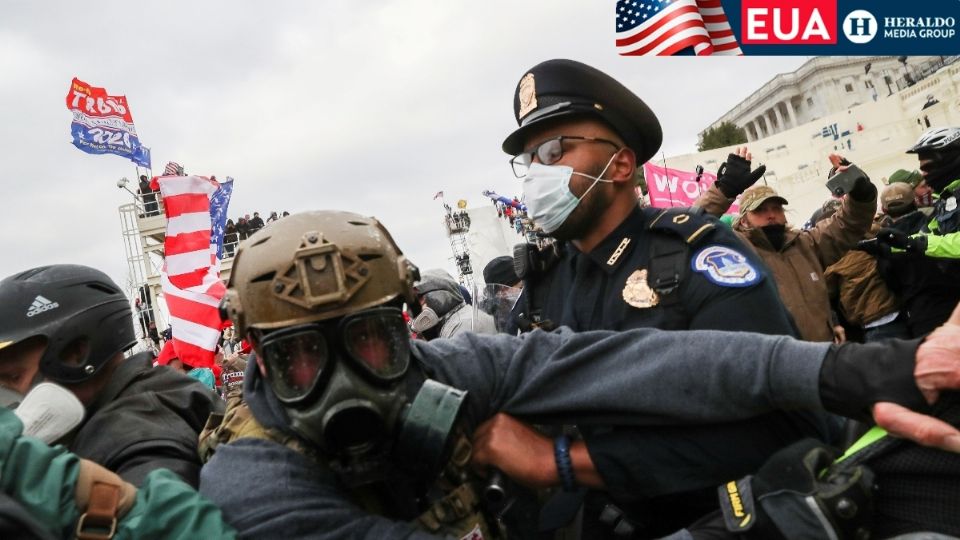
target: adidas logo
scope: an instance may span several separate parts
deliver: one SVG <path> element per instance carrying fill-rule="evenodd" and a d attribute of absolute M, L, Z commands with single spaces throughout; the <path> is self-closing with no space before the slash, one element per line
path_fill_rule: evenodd
<path fill-rule="evenodd" d="M 58 302 L 53 302 L 40 295 L 38 295 L 34 300 L 26 313 L 27 317 L 32 317 L 36 315 L 59 307 Z"/>

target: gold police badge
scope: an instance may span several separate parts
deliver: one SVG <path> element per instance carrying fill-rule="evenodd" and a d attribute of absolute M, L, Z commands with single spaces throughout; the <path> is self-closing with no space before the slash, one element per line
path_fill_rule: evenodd
<path fill-rule="evenodd" d="M 521 119 L 532 111 L 537 108 L 537 101 L 534 76 L 532 73 L 528 73 L 520 80 L 518 91 L 518 95 L 520 107 L 518 115 Z"/>
<path fill-rule="evenodd" d="M 623 292 L 623 299 L 630 305 L 639 308 L 649 308 L 655 306 L 659 303 L 659 296 L 647 283 L 647 269 L 640 269 L 633 272 L 627 279 Z"/>

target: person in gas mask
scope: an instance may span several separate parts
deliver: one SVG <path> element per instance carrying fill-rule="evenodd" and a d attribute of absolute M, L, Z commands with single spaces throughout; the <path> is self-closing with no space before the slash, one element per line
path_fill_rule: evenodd
<path fill-rule="evenodd" d="M 467 302 L 461 292 L 459 284 L 449 273 L 441 269 L 430 269 L 422 272 L 420 281 L 415 284 L 417 299 L 421 307 L 420 312 L 410 325 L 412 330 L 425 339 L 429 340 L 439 337 L 448 338 L 463 332 L 496 333 L 493 318 L 487 313 L 473 309 Z"/>
<path fill-rule="evenodd" d="M 717 216 L 725 213 L 737 196 L 741 195 L 739 217 L 734 224 L 734 231 L 754 248 L 772 272 L 784 304 L 799 328 L 801 338 L 811 341 L 832 341 L 834 337 L 833 325 L 830 320 L 830 300 L 824 278 L 825 269 L 836 262 L 862 239 L 870 228 L 877 205 L 877 189 L 865 175 L 861 175 L 842 185 L 834 195 L 844 195 L 840 210 L 810 229 L 804 230 L 789 227 L 784 210 L 787 201 L 772 188 L 764 185 L 750 187 L 760 177 L 730 174 L 729 170 L 744 169 L 750 171 L 752 156 L 744 146 L 731 153 L 718 174 L 718 181 L 696 200 L 696 205 Z M 847 166 L 839 155 L 833 154 L 829 157 L 836 175 L 847 170 Z"/>
<path fill-rule="evenodd" d="M 849 346 L 842 349 L 778 337 L 743 333 L 630 331 L 574 333 L 564 327 L 553 333 L 534 332 L 521 337 L 466 334 L 427 342 L 409 339 L 401 309 L 417 305 L 414 287 L 420 275 L 378 221 L 348 212 L 318 211 L 289 216 L 243 245 L 237 253 L 223 307 L 240 336 L 251 340 L 254 350 L 244 381 L 244 403 L 227 412 L 213 456 L 201 472 L 201 492 L 223 508 L 225 519 L 245 537 L 322 538 L 425 538 L 440 535 L 497 537 L 498 524 L 481 504 L 480 487 L 468 468 L 472 453 L 466 438 L 479 424 L 501 410 L 529 421 L 587 425 L 596 420 L 644 424 L 728 421 L 760 414 L 774 407 L 827 409 L 856 416 L 894 404 L 878 404 L 880 395 L 915 409 L 926 405 L 913 380 L 915 342 L 881 349 Z M 546 477 L 575 473 L 550 461 L 537 464 Z"/>
<path fill-rule="evenodd" d="M 881 274 L 891 286 L 901 291 L 911 336 L 922 336 L 931 331 L 947 319 L 960 297 L 960 220 L 957 201 L 960 196 L 960 127 L 933 128 L 925 132 L 907 152 L 917 154 L 924 183 L 933 190 L 935 203 L 929 216 L 921 211 L 911 212 L 899 217 L 892 225 L 879 231 L 875 240 L 861 243 L 860 248 L 878 257 Z"/>
<path fill-rule="evenodd" d="M 79 456 L 93 461 L 120 475 L 125 480 L 138 486 L 153 469 L 168 468 L 193 486 L 197 485 L 201 463 L 196 451 L 198 436 L 209 414 L 223 409 L 222 400 L 192 379 L 168 369 L 152 369 L 153 353 L 142 353 L 125 358 L 124 353 L 136 343 L 132 310 L 128 298 L 104 272 L 86 266 L 63 264 L 33 268 L 0 280 L 0 304 L 4 321 L 0 331 L 0 386 L 6 387 L 7 405 L 17 401 L 42 379 L 56 382 L 73 392 L 86 409 L 86 419 L 60 442 Z"/>

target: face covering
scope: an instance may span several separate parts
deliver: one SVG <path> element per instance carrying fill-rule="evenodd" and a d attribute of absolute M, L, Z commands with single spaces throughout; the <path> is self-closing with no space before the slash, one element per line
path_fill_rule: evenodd
<path fill-rule="evenodd" d="M 779 251 L 783 246 L 785 242 L 785 225 L 766 225 L 768 226 L 761 227 L 761 229 L 774 248 Z"/>
<path fill-rule="evenodd" d="M 914 200 L 917 207 L 920 208 L 931 207 L 934 203 L 933 195 L 932 191 L 921 194 L 923 195 L 916 195 Z"/>
<path fill-rule="evenodd" d="M 419 334 L 422 334 L 428 330 L 432 329 L 440 323 L 440 318 L 432 308 L 425 306 L 421 309 L 420 314 L 411 322 L 410 326 L 413 331 Z"/>
<path fill-rule="evenodd" d="M 577 206 L 599 182 L 613 183 L 602 178 L 616 154 L 616 152 L 610 159 L 598 177 L 574 171 L 572 167 L 555 165 L 531 164 L 527 174 L 523 179 L 524 200 L 531 218 L 548 234 L 557 231 Z M 569 181 L 573 174 L 575 174 L 595 180 L 579 199 L 570 192 Z"/>

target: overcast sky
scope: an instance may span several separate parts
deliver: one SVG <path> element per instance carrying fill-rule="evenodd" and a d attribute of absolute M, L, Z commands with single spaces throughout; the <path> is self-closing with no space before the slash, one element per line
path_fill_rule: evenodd
<path fill-rule="evenodd" d="M 487 188 L 505 195 L 519 194 L 520 183 L 513 177 L 499 144 L 514 127 L 512 92 L 527 68 L 549 58 L 572 58 L 600 68 L 629 86 L 654 109 L 664 127 L 666 156 L 694 151 L 698 132 L 779 72 L 793 71 L 804 58 L 664 58 L 618 57 L 614 45 L 614 1 L 553 0 L 549 2 L 397 0 L 338 0 L 273 2 L 197 1 L 67 3 L 5 0 L 0 10 L 0 236 L 2 276 L 45 263 L 81 263 L 103 269 L 122 285 L 128 275 L 117 207 L 132 198 L 115 184 L 120 177 L 136 178 L 135 165 L 116 155 L 88 155 L 72 146 L 65 97 L 73 77 L 128 98 L 140 140 L 151 148 L 155 174 L 170 160 L 179 161 L 191 173 L 236 178 L 229 215 L 332 208 L 373 215 L 382 220 L 411 259 L 422 268 L 450 266 L 450 248 L 441 225 L 442 207 L 431 196 L 443 189 L 448 203 L 467 198 L 471 207 L 490 203 L 480 193 Z"/>

